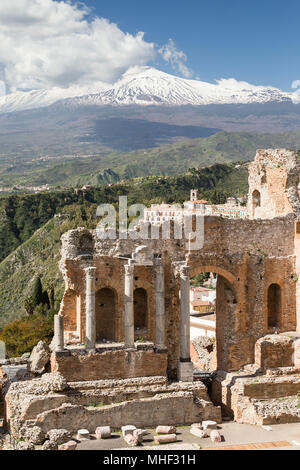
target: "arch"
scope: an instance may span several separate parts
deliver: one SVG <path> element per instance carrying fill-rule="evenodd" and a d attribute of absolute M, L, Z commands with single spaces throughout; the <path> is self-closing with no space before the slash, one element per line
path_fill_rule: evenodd
<path fill-rule="evenodd" d="M 106 287 L 97 291 L 95 297 L 96 326 L 96 338 L 98 342 L 104 339 L 112 341 L 115 341 L 115 328 L 116 306 L 116 294 L 114 290 L 110 288 Z"/>
<path fill-rule="evenodd" d="M 190 277 L 194 277 L 197 274 L 204 272 L 210 272 L 218 274 L 224 277 L 230 284 L 234 284 L 236 281 L 236 279 L 234 275 L 228 271 L 222 268 L 215 265 L 206 264 L 202 264 L 200 263 L 199 265 L 193 266 L 190 267 Z M 192 263 L 194 264 L 198 263 L 197 262 L 197 260 L 196 263 Z"/>
<path fill-rule="evenodd" d="M 143 288 L 136 288 L 134 291 L 134 322 L 135 330 L 140 329 L 138 330 L 143 330 L 147 329 L 148 317 L 148 300 L 147 291 Z"/>
<path fill-rule="evenodd" d="M 261 195 L 259 191 L 258 190 L 254 190 L 252 194 L 252 215 L 255 216 L 256 207 L 257 208 L 261 206 Z"/>
<path fill-rule="evenodd" d="M 273 328 L 280 327 L 281 320 L 282 306 L 282 296 L 281 289 L 280 285 L 274 283 L 269 286 L 268 291 L 267 301 L 268 319 L 268 328 Z"/>

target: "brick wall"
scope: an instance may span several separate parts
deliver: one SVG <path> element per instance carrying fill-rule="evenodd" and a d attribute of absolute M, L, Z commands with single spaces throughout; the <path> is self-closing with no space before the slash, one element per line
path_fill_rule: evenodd
<path fill-rule="evenodd" d="M 133 351 L 120 350 L 108 351 L 100 353 L 86 353 L 70 352 L 69 354 L 61 353 L 53 353 L 51 359 L 51 372 L 59 372 L 69 381 L 81 381 L 107 379 L 129 378 L 149 376 L 165 376 L 167 372 L 167 353 L 157 353 L 152 349 L 147 350 Z"/>

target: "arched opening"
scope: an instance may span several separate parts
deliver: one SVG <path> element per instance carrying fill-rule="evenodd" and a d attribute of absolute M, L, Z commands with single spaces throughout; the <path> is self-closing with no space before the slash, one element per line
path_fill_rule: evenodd
<path fill-rule="evenodd" d="M 255 212 L 257 208 L 261 206 L 261 196 L 259 191 L 258 190 L 254 190 L 252 194 L 252 204 L 253 216 L 255 216 Z"/>
<path fill-rule="evenodd" d="M 134 319 L 135 335 L 142 336 L 147 333 L 148 308 L 148 304 L 147 293 L 144 288 L 137 288 L 134 292 Z"/>
<path fill-rule="evenodd" d="M 95 299 L 96 323 L 96 337 L 97 341 L 101 341 L 105 340 L 114 341 L 115 339 L 115 320 L 116 298 L 115 293 L 112 289 L 108 288 L 104 288 L 99 290 L 96 294 Z"/>
<path fill-rule="evenodd" d="M 64 329 L 67 331 L 76 331 L 77 327 L 77 296 L 74 290 L 67 290 L 64 295 L 63 301 L 64 309 Z"/>
<path fill-rule="evenodd" d="M 281 315 L 282 304 L 281 293 L 281 287 L 277 284 L 271 284 L 268 289 L 268 328 L 276 328 L 280 327 Z"/>
<path fill-rule="evenodd" d="M 229 365 L 228 339 L 232 337 L 235 327 L 236 320 L 238 312 L 238 304 L 234 286 L 234 279 L 233 275 L 225 271 L 214 266 L 202 266 L 202 269 L 191 269 L 190 308 L 190 326 L 191 358 L 196 370 L 200 371 L 212 372 L 218 369 L 222 369 L 226 370 Z"/>

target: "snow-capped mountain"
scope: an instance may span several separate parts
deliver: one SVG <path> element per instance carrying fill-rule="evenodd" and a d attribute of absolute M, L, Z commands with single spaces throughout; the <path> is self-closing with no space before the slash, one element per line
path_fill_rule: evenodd
<path fill-rule="evenodd" d="M 186 105 L 231 104 L 243 104 L 291 101 L 292 93 L 283 92 L 277 88 L 252 85 L 246 82 L 239 82 L 234 79 L 222 79 L 213 84 L 195 80 L 184 79 L 162 72 L 151 67 L 133 67 L 126 72 L 119 81 L 112 85 L 100 83 L 87 87 L 71 87 L 67 89 L 53 88 L 54 89 L 14 93 L 0 98 L 0 113 L 12 112 L 48 106 L 58 102 L 67 107 L 71 106 L 112 105 L 118 106 L 125 105 L 169 105 L 173 106 Z"/>
<path fill-rule="evenodd" d="M 112 86 L 102 82 L 98 82 L 93 85 L 83 86 L 74 86 L 67 88 L 60 88 L 56 87 L 48 89 L 35 90 L 26 92 L 22 92 L 20 91 L 2 96 L 0 96 L 0 113 L 7 113 L 28 110 L 49 106 L 61 100 L 92 94 L 98 94 L 108 89 Z"/>

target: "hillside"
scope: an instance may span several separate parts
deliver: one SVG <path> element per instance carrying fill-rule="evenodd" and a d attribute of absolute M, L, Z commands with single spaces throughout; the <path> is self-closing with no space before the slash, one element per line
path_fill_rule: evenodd
<path fill-rule="evenodd" d="M 96 185 L 114 183 L 121 180 L 150 175 L 159 175 L 163 176 L 182 173 L 193 167 L 199 168 L 218 163 L 224 163 L 253 160 L 257 148 L 272 148 L 285 147 L 293 149 L 300 148 L 300 132 L 290 132 L 274 134 L 228 133 L 220 132 L 208 137 L 185 139 L 175 143 L 153 148 L 132 151 L 128 153 L 118 152 L 112 152 L 86 157 L 74 157 L 48 158 L 21 163 L 16 162 L 0 172 L 0 186 L 12 186 L 17 184 L 28 185 L 36 185 L 49 184 L 53 186 L 60 186 L 69 187 L 86 184 Z M 116 139 L 122 139 L 122 135 L 116 135 Z"/>
<path fill-rule="evenodd" d="M 93 188 L 83 193 L 77 194 L 73 191 L 21 196 L 14 196 L 0 200 L 0 206 L 2 215 L 0 219 L 0 239 L 2 259 L 0 266 L 0 328 L 10 321 L 22 317 L 24 313 L 23 304 L 26 297 L 30 294 L 34 278 L 38 275 L 42 276 L 43 285 L 47 290 L 53 285 L 55 289 L 55 298 L 58 303 L 63 293 L 63 281 L 58 268 L 58 264 L 60 256 L 60 239 L 62 234 L 68 230 L 80 226 L 91 228 L 96 226 L 97 220 L 95 216 L 97 205 L 103 202 L 117 203 L 119 195 L 128 195 L 128 204 L 137 203 L 143 203 L 149 205 L 153 202 L 182 202 L 188 198 L 190 189 L 197 188 L 200 197 L 204 197 L 216 203 L 224 201 L 228 195 L 242 195 L 247 193 L 247 164 L 242 165 L 216 165 L 204 169 L 166 178 L 150 177 L 137 179 L 125 184 L 119 184 L 109 187 Z M 59 211 L 60 215 L 55 216 Z"/>

